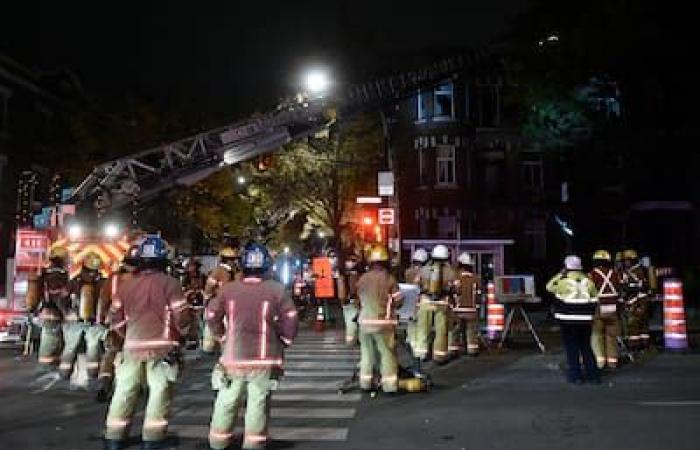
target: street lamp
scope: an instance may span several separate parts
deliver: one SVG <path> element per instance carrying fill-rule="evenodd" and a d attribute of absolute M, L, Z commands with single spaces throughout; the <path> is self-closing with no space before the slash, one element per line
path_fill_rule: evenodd
<path fill-rule="evenodd" d="M 247 181 L 245 177 L 243 176 L 238 176 L 237 179 L 238 184 L 240 185 L 244 185 L 246 182 Z"/>
<path fill-rule="evenodd" d="M 119 236 L 119 228 L 116 224 L 112 223 L 109 223 L 105 225 L 104 230 L 104 234 L 106 238 L 113 239 Z"/>
<path fill-rule="evenodd" d="M 68 231 L 68 236 L 71 241 L 73 241 L 77 240 L 82 236 L 83 230 L 81 225 L 77 224 L 74 223 L 69 226 Z"/>
<path fill-rule="evenodd" d="M 305 86 L 309 93 L 317 95 L 323 94 L 328 88 L 330 84 L 330 80 L 326 72 L 322 70 L 316 69 L 308 72 L 305 77 Z"/>

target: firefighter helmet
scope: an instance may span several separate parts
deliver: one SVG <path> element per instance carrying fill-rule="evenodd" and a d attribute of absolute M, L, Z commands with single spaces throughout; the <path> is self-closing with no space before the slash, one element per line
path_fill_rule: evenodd
<path fill-rule="evenodd" d="M 264 273 L 272 267 L 273 261 L 268 249 L 263 245 L 256 243 L 249 243 L 244 248 L 241 259 L 242 267 L 244 273 Z"/>
<path fill-rule="evenodd" d="M 100 257 L 97 253 L 93 252 L 88 252 L 90 253 L 86 254 L 83 260 L 83 266 L 88 269 L 93 270 L 99 270 L 102 265 L 102 261 Z"/>
<path fill-rule="evenodd" d="M 346 269 L 351 270 L 357 267 L 359 261 L 359 257 L 355 254 L 353 253 L 349 255 L 348 255 L 346 259 L 344 264 Z"/>
<path fill-rule="evenodd" d="M 147 235 L 140 243 L 138 246 L 137 258 L 142 259 L 154 260 L 157 259 L 168 259 L 169 251 L 167 242 L 158 235 Z"/>
<path fill-rule="evenodd" d="M 389 255 L 386 247 L 381 245 L 374 245 L 370 251 L 369 258 L 369 262 L 373 263 L 380 262 L 388 262 L 389 258 Z"/>
<path fill-rule="evenodd" d="M 467 252 L 463 252 L 459 255 L 458 260 L 458 262 L 463 265 L 468 266 L 470 266 L 474 264 L 471 255 Z"/>
<path fill-rule="evenodd" d="M 238 257 L 238 253 L 234 248 L 230 246 L 225 246 L 227 247 L 222 248 L 219 253 L 219 257 L 222 259 L 232 259 Z"/>
<path fill-rule="evenodd" d="M 426 263 L 428 260 L 428 255 L 427 251 L 423 248 L 418 248 L 413 252 L 412 259 L 413 262 L 418 262 L 422 264 Z"/>
<path fill-rule="evenodd" d="M 623 252 L 619 251 L 615 253 L 615 261 L 622 261 L 623 257 Z"/>
<path fill-rule="evenodd" d="M 592 259 L 595 260 L 606 261 L 610 262 L 611 260 L 611 256 L 609 252 L 601 249 L 594 252 Z"/>
<path fill-rule="evenodd" d="M 622 259 L 625 260 L 634 260 L 638 259 L 638 255 L 635 249 L 628 249 L 623 251 L 622 255 Z"/>
<path fill-rule="evenodd" d="M 564 266 L 566 270 L 577 271 L 582 270 L 582 267 L 581 260 L 578 256 L 574 255 L 570 255 L 565 258 L 564 262 Z"/>
<path fill-rule="evenodd" d="M 57 259 L 66 260 L 68 257 L 68 250 L 65 246 L 59 245 L 51 246 L 48 252 L 48 259 Z"/>
<path fill-rule="evenodd" d="M 446 245 L 438 244 L 432 249 L 431 256 L 434 260 L 445 260 L 449 259 L 449 250 Z"/>
<path fill-rule="evenodd" d="M 122 260 L 122 264 L 129 266 L 134 266 L 132 267 L 138 266 L 138 259 L 139 261 L 138 255 L 139 249 L 138 245 L 131 245 L 125 254 Z"/>

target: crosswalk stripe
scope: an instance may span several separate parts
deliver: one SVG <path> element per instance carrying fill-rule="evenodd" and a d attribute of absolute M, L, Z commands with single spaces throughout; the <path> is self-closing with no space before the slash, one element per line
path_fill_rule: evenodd
<path fill-rule="evenodd" d="M 305 408 L 283 407 L 273 407 L 271 410 L 271 418 L 298 419 L 350 419 L 355 417 L 357 409 L 348 407 L 344 408 Z M 211 408 L 187 408 L 174 412 L 173 417 L 178 417 L 207 418 L 211 417 L 212 412 Z M 244 417 L 245 412 L 242 408 L 239 412 L 239 417 Z"/>
<path fill-rule="evenodd" d="M 310 360 L 341 360 L 356 359 L 360 356 L 356 354 L 314 354 L 296 353 L 294 354 L 289 354 L 285 355 L 285 359 L 290 360 L 297 360 L 301 359 Z"/>
<path fill-rule="evenodd" d="M 290 361 L 285 364 L 285 367 L 292 369 L 311 369 L 318 368 L 341 369 L 347 368 L 354 369 L 357 365 L 357 361 L 300 361 L 296 360 L 294 361 Z"/>
<path fill-rule="evenodd" d="M 360 401 L 362 397 L 360 393 L 349 393 L 341 396 L 336 393 L 322 393 L 313 392 L 309 393 L 274 393 L 272 396 L 272 402 L 286 401 L 309 402 L 356 402 Z"/>
<path fill-rule="evenodd" d="M 285 355 L 296 354 L 311 354 L 315 355 L 330 354 L 341 354 L 356 355 L 360 355 L 360 351 L 355 349 L 316 349 L 318 348 L 300 349 L 294 348 L 292 347 L 285 352 Z"/>
<path fill-rule="evenodd" d="M 285 370 L 284 377 L 315 377 L 324 378 L 328 377 L 339 378 L 345 378 L 351 376 L 353 372 L 352 370 L 335 370 L 331 371 L 315 370 Z"/>
<path fill-rule="evenodd" d="M 326 380 L 322 381 L 308 381 L 286 380 L 282 380 L 279 385 L 278 390 L 320 390 L 337 389 L 340 381 L 330 381 Z"/>
<path fill-rule="evenodd" d="M 270 437 L 274 440 L 291 441 L 343 441 L 347 439 L 348 432 L 348 428 L 328 427 L 270 427 L 269 432 Z M 196 425 L 172 425 L 169 430 L 175 431 L 180 438 L 191 438 L 198 439 L 207 437 L 209 431 L 208 426 Z"/>

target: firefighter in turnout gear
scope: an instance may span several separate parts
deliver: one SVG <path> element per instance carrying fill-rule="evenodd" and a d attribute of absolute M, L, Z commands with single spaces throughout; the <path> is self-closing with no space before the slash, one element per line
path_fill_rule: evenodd
<path fill-rule="evenodd" d="M 477 310 L 479 303 L 478 299 L 481 293 L 481 281 L 479 276 L 474 273 L 474 264 L 470 255 L 464 251 L 458 258 L 459 265 L 457 275 L 456 283 L 455 304 L 453 308 L 454 319 L 450 332 L 448 348 L 450 352 L 463 353 L 465 341 L 467 353 L 471 355 L 477 355 L 479 351 L 479 327 Z"/>
<path fill-rule="evenodd" d="M 61 310 L 61 306 L 68 303 L 70 297 L 69 278 L 67 267 L 69 261 L 68 250 L 61 246 L 55 246 L 50 248 L 48 255 L 49 263 L 41 272 L 39 276 L 31 274 L 28 281 L 26 304 L 28 311 L 33 314 L 37 314 L 41 322 L 41 333 L 39 347 L 38 361 L 43 368 L 53 369 L 58 365 L 62 344 L 62 332 L 61 323 L 63 318 Z"/>
<path fill-rule="evenodd" d="M 567 358 L 567 380 L 572 383 L 581 384 L 584 379 L 581 368 L 581 360 L 585 368 L 585 378 L 590 382 L 599 383 L 600 379 L 595 357 L 591 348 L 591 337 L 592 329 L 591 325 L 596 308 L 598 290 L 592 280 L 587 277 L 583 272 L 580 258 L 571 254 L 564 259 L 564 270 L 552 278 L 546 285 L 546 289 L 556 297 L 555 317 L 559 322 Z"/>
<path fill-rule="evenodd" d="M 243 449 L 261 449 L 267 444 L 271 391 L 276 387 L 283 363 L 283 349 L 291 344 L 297 333 L 297 310 L 282 284 L 270 278 L 272 259 L 267 249 L 261 245 L 252 243 L 245 246 L 241 260 L 243 278 L 224 284 L 206 308 L 206 318 L 214 337 L 222 342 L 223 349 L 219 364 L 222 369 L 214 372 L 212 382 L 219 387 L 210 424 L 209 443 L 212 449 L 225 449 L 231 444 L 236 419 L 242 403 L 246 398 Z"/>
<path fill-rule="evenodd" d="M 186 263 L 181 281 L 184 289 L 184 294 L 189 306 L 192 310 L 193 314 L 197 322 L 193 324 L 187 337 L 189 343 L 194 343 L 195 348 L 204 329 L 203 317 L 204 305 L 204 288 L 206 284 L 206 277 L 200 272 L 201 263 L 192 257 Z"/>
<path fill-rule="evenodd" d="M 215 297 L 219 288 L 224 284 L 235 279 L 238 272 L 238 253 L 233 247 L 224 247 L 219 254 L 219 264 L 210 273 L 206 281 L 204 289 L 204 306 L 206 306 L 211 299 Z M 204 321 L 204 326 L 202 340 L 202 350 L 206 353 L 215 353 L 219 348 L 219 344 L 213 337 L 209 328 L 207 321 Z"/>
<path fill-rule="evenodd" d="M 100 351 L 101 342 L 105 335 L 107 330 L 98 320 L 98 299 L 103 280 L 100 271 L 103 262 L 97 254 L 92 252 L 85 255 L 79 274 L 71 280 L 70 287 L 71 295 L 68 303 L 64 303 L 63 311 L 64 319 L 63 333 L 64 337 L 64 345 L 59 370 L 63 379 L 71 377 L 81 344 L 85 344 L 87 364 L 87 371 L 89 379 L 96 379 L 99 371 Z"/>
<path fill-rule="evenodd" d="M 416 330 L 416 340 L 415 357 L 426 360 L 431 345 L 430 336 L 434 330 L 434 338 L 432 344 L 432 357 L 435 362 L 445 362 L 448 357 L 448 331 L 450 311 L 450 304 L 455 278 L 455 272 L 448 262 L 449 256 L 449 249 L 443 245 L 436 245 L 431 252 L 431 262 L 423 268 L 421 280 L 423 285 L 420 299 Z"/>
<path fill-rule="evenodd" d="M 111 301 L 110 316 L 111 329 L 124 338 L 123 351 L 115 363 L 116 368 L 115 389 L 106 418 L 105 445 L 109 450 L 122 448 L 141 393 L 148 392 L 142 431 L 143 449 L 163 448 L 168 424 L 168 413 L 174 386 L 181 369 L 182 360 L 180 352 L 181 339 L 192 319 L 178 279 L 166 275 L 168 251 L 166 242 L 156 235 L 149 235 L 138 246 L 139 270 L 131 279 L 120 282 Z"/>
<path fill-rule="evenodd" d="M 617 341 L 621 333 L 618 311 L 618 305 L 621 300 L 621 282 L 619 274 L 613 269 L 610 253 L 604 250 L 597 250 L 593 256 L 593 268 L 588 277 L 593 281 L 598 291 L 598 306 L 593 320 L 592 337 L 591 345 L 597 362 L 598 368 L 602 369 L 606 366 L 611 369 L 616 368 L 618 363 L 618 354 Z"/>
<path fill-rule="evenodd" d="M 424 267 L 427 263 L 429 258 L 427 251 L 422 248 L 418 248 L 413 253 L 411 257 L 411 264 L 404 273 L 404 279 L 406 283 L 416 286 L 420 291 L 423 284 L 422 278 Z M 407 340 L 415 357 L 416 341 L 416 334 L 417 330 L 416 319 L 418 313 L 417 308 L 413 315 L 413 319 L 408 321 L 406 333 Z M 416 309 L 418 306 L 416 303 Z"/>
<path fill-rule="evenodd" d="M 358 255 L 352 254 L 347 257 L 344 266 L 345 266 L 338 279 L 338 286 L 337 290 L 339 300 L 341 301 L 345 325 L 345 343 L 351 346 L 357 345 L 358 341 L 358 327 L 357 286 L 357 282 L 360 276 L 360 265 Z"/>
<path fill-rule="evenodd" d="M 115 372 L 114 363 L 118 353 L 122 351 L 123 339 L 118 333 L 110 329 L 111 325 L 109 312 L 112 307 L 113 301 L 117 296 L 117 291 L 120 284 L 133 278 L 139 264 L 138 253 L 138 246 L 134 245 L 130 247 L 117 269 L 101 287 L 99 300 L 97 318 L 97 323 L 105 326 L 108 330 L 103 339 L 104 352 L 100 362 L 98 380 L 97 399 L 101 402 L 108 399 L 112 389 Z"/>
<path fill-rule="evenodd" d="M 622 276 L 622 282 L 625 302 L 627 310 L 627 324 L 628 344 L 631 351 L 638 351 L 647 347 L 649 342 L 649 286 L 646 269 L 641 266 L 636 250 L 627 249 L 622 253 L 624 268 Z"/>
<path fill-rule="evenodd" d="M 360 388 L 364 390 L 372 389 L 373 376 L 376 362 L 378 362 L 381 376 L 381 386 L 383 391 L 389 393 L 397 392 L 398 386 L 398 368 L 395 345 L 395 339 L 396 327 L 398 323 L 395 311 L 400 305 L 400 293 L 395 279 L 389 272 L 389 257 L 387 249 L 379 244 L 372 248 L 369 256 L 370 270 L 361 276 L 357 284 L 357 289 L 359 300 L 360 347 L 361 351 L 360 368 Z"/>

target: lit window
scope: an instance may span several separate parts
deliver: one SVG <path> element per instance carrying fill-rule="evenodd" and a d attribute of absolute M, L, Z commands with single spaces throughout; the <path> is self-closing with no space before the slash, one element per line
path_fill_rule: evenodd
<path fill-rule="evenodd" d="M 425 121 L 428 117 L 428 98 L 429 92 L 419 90 L 417 94 L 417 121 Z"/>
<path fill-rule="evenodd" d="M 454 118 L 453 87 L 452 81 L 435 86 L 434 95 L 434 119 L 450 119 Z"/>
<path fill-rule="evenodd" d="M 437 185 L 452 185 L 456 184 L 455 167 L 455 147 L 451 146 L 438 146 L 436 149 L 437 155 L 436 159 L 437 175 Z"/>

